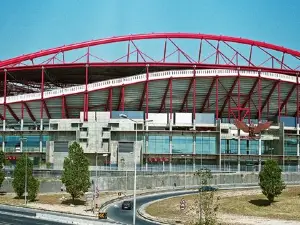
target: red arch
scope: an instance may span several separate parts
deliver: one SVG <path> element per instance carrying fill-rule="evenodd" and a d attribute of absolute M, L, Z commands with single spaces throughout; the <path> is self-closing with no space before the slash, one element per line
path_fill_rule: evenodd
<path fill-rule="evenodd" d="M 153 39 L 165 39 L 169 38 L 186 39 L 198 39 L 218 41 L 223 41 L 242 44 L 259 47 L 276 51 L 293 56 L 300 60 L 300 52 L 295 50 L 276 45 L 258 41 L 242 38 L 218 35 L 203 34 L 189 33 L 151 33 L 147 34 L 140 34 L 121 36 L 114 37 L 95 40 L 84 42 L 72 44 L 46 50 L 42 50 L 34 53 L 24 55 L 6 60 L 0 62 L 0 67 L 5 67 L 9 66 L 13 64 L 17 64 L 28 60 L 32 60 L 36 58 L 43 57 L 49 55 L 72 50 L 88 47 L 113 43 L 128 41 L 140 40 Z"/>

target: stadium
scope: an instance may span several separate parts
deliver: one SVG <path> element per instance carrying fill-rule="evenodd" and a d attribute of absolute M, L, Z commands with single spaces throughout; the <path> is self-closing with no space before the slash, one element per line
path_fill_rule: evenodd
<path fill-rule="evenodd" d="M 0 61 L 1 96 L 0 100 L 1 136 L 2 149 L 13 165 L 24 151 L 32 158 L 36 166 L 47 165 L 57 169 L 62 168 L 64 158 L 68 153 L 68 146 L 75 141 L 79 142 L 93 166 L 105 166 L 111 169 L 121 170 L 132 167 L 136 156 L 140 169 L 173 171 L 185 167 L 195 170 L 204 165 L 214 170 L 231 171 L 259 171 L 266 159 L 274 158 L 285 171 L 299 171 L 300 165 L 299 142 L 299 88 L 300 52 L 280 46 L 253 40 L 226 36 L 191 33 L 149 33 L 114 37 L 61 46 Z M 242 121 L 249 126 L 257 126 L 261 123 L 272 122 L 271 126 L 261 131 L 253 137 L 236 125 L 236 121 Z"/>

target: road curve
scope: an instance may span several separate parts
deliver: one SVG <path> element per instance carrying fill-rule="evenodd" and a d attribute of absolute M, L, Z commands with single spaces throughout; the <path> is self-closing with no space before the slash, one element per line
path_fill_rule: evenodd
<path fill-rule="evenodd" d="M 120 201 L 108 207 L 106 211 L 107 211 L 108 217 L 112 220 L 118 222 L 122 224 L 132 224 L 133 211 L 131 210 L 122 210 L 121 207 L 122 201 Z M 144 196 L 138 197 L 136 200 L 136 208 L 137 210 L 143 205 L 149 202 L 170 197 L 173 197 L 181 195 L 197 193 L 198 191 L 194 190 L 190 190 L 188 191 L 177 191 L 165 193 L 155 194 Z M 136 225 L 156 225 L 160 223 L 157 223 L 148 221 L 142 218 L 137 216 L 136 219 Z"/>

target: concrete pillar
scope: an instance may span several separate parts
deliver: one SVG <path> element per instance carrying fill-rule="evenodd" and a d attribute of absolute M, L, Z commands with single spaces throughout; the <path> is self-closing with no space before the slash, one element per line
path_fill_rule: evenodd
<path fill-rule="evenodd" d="M 3 140 L 2 141 L 2 151 L 5 152 L 5 135 L 2 135 Z M 6 129 L 6 122 L 7 121 L 3 120 L 3 131 L 7 130 Z"/>
<path fill-rule="evenodd" d="M 219 136 L 217 143 L 218 150 L 219 156 L 219 171 L 222 171 L 222 152 L 221 148 L 222 148 L 221 129 L 221 119 L 220 119 L 216 122 L 218 122 L 218 129 L 219 133 L 218 138 Z M 225 167 L 224 168 L 225 170 Z"/>
<path fill-rule="evenodd" d="M 145 134 L 145 153 L 147 154 L 148 152 L 149 140 L 148 125 L 147 120 L 145 123 L 146 136 Z M 146 160 L 145 167 L 146 171 L 148 171 L 148 160 Z"/>
<path fill-rule="evenodd" d="M 196 134 L 197 133 L 193 132 L 193 156 L 197 155 L 196 154 Z M 195 158 L 194 156 L 193 158 L 193 172 L 195 172 L 196 171 Z"/>
<path fill-rule="evenodd" d="M 241 143 L 240 136 L 240 130 L 238 130 L 238 168 L 237 169 L 239 173 L 241 170 L 241 169 L 240 166 L 241 168 L 240 161 L 241 161 L 240 158 L 241 153 L 240 144 Z"/>
<path fill-rule="evenodd" d="M 43 150 L 43 148 L 42 143 L 43 145 L 42 141 L 43 137 L 42 139 L 42 134 L 40 134 L 40 142 L 39 151 L 42 152 Z M 42 132 L 43 128 L 43 119 L 41 119 L 40 122 L 40 129 Z"/>
<path fill-rule="evenodd" d="M 297 169 L 298 173 L 300 170 L 300 157 L 299 142 L 299 136 L 297 136 L 297 159 L 298 157 Z M 297 135 L 299 135 L 299 124 L 297 124 Z"/>
<path fill-rule="evenodd" d="M 20 124 L 20 130 L 23 131 L 23 129 L 24 123 L 23 119 L 21 119 Z M 22 153 L 23 151 L 23 142 L 21 139 L 20 144 L 20 149 Z M 21 134 L 21 138 L 23 138 L 23 132 Z"/>
<path fill-rule="evenodd" d="M 172 155 L 172 134 L 171 134 L 170 135 L 169 138 L 170 138 L 169 143 L 169 154 Z M 171 173 L 172 169 L 172 160 L 170 160 L 169 165 L 169 170 Z M 172 130 L 172 124 L 170 121 L 169 128 L 170 132 L 171 133 Z"/>
<path fill-rule="evenodd" d="M 259 162 L 258 169 L 259 173 L 261 170 L 261 162 L 262 148 L 261 143 L 262 145 L 261 136 L 258 141 L 258 148 Z"/>

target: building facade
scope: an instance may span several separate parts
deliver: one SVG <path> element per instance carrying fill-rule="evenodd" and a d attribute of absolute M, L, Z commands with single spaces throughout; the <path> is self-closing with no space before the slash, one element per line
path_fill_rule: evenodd
<path fill-rule="evenodd" d="M 234 120 L 226 118 L 216 120 L 214 113 L 197 113 L 194 122 L 191 113 L 149 113 L 146 121 L 144 111 L 124 111 L 102 112 L 90 112 L 88 114 L 88 121 L 84 121 L 82 112 L 79 119 L 52 119 L 41 129 L 27 125 L 2 132 L 2 148 L 13 161 L 23 152 L 27 152 L 34 160 L 36 165 L 42 162 L 53 165 L 53 169 L 62 169 L 64 157 L 68 156 L 68 146 L 76 140 L 81 145 L 90 161 L 91 166 L 108 166 L 112 169 L 124 170 L 133 168 L 135 151 L 139 168 L 146 170 L 161 169 L 167 171 L 184 170 L 182 169 L 196 170 L 203 166 L 216 170 L 231 171 L 259 171 L 265 160 L 271 158 L 275 159 L 287 171 L 298 171 L 300 166 L 299 145 L 299 128 L 292 117 L 281 117 L 279 121 L 273 123 L 270 129 L 264 131 L 254 139 L 249 139 L 248 134 L 238 130 L 234 124 Z M 128 118 L 120 118 L 123 113 Z M 255 119 L 250 123 L 258 123 Z"/>

